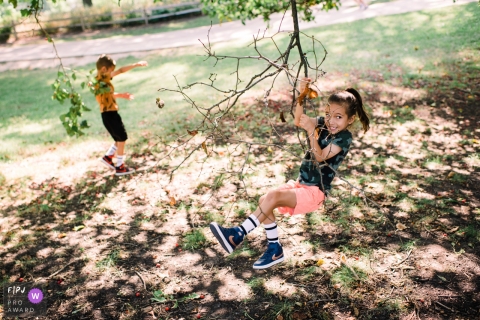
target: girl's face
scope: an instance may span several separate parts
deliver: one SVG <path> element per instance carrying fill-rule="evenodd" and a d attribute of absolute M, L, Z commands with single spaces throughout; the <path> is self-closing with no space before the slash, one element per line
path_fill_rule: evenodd
<path fill-rule="evenodd" d="M 355 121 L 355 115 L 349 118 L 348 117 L 346 112 L 346 108 L 344 106 L 337 104 L 333 103 L 326 106 L 325 111 L 325 121 L 327 128 L 331 134 L 335 134 L 344 130 L 351 124 Z"/>

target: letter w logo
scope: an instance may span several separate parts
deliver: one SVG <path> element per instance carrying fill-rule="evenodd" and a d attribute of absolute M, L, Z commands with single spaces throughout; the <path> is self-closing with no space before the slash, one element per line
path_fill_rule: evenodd
<path fill-rule="evenodd" d="M 32 293 L 32 298 L 36 300 L 39 299 L 39 293 Z"/>

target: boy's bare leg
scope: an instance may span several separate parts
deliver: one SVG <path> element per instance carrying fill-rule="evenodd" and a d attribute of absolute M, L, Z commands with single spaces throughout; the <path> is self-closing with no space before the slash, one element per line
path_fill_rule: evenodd
<path fill-rule="evenodd" d="M 115 176 L 120 176 L 133 173 L 136 170 L 129 168 L 124 165 L 124 153 L 125 143 L 127 142 L 123 141 L 121 142 L 117 141 L 116 143 L 117 151 L 117 156 L 116 171 Z"/>
<path fill-rule="evenodd" d="M 117 152 L 116 150 L 117 155 L 122 156 L 124 155 L 124 150 L 126 141 L 120 142 L 116 141 L 118 142 L 115 142 L 116 148 L 117 146 Z"/>

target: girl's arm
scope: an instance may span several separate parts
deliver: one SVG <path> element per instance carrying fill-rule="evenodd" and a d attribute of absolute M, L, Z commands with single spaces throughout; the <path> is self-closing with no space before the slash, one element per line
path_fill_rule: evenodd
<path fill-rule="evenodd" d="M 309 117 L 303 113 L 303 101 L 306 96 L 310 93 L 309 84 L 311 80 L 308 78 L 301 82 L 300 91 L 301 93 L 298 98 L 296 107 L 294 115 L 295 117 L 294 121 L 296 126 L 298 126 L 306 130 L 308 137 L 310 141 L 311 151 L 317 161 L 321 162 L 326 160 L 334 156 L 343 150 L 340 147 L 331 143 L 326 147 L 323 150 L 318 143 L 318 137 L 316 137 L 315 130 L 317 123 L 317 119 Z"/>
<path fill-rule="evenodd" d="M 297 100 L 296 108 L 294 114 L 294 123 L 296 126 L 300 126 L 300 119 L 304 116 L 304 111 L 303 104 L 304 98 L 308 95 L 309 91 L 309 86 L 311 79 L 309 78 L 305 78 L 301 80 L 300 81 L 299 90 L 300 94 Z M 311 119 L 313 124 L 316 125 L 316 119 L 314 118 L 309 118 Z"/>
<path fill-rule="evenodd" d="M 121 98 L 129 100 L 133 100 L 134 99 L 134 95 L 129 93 L 116 93 L 116 91 L 113 95 L 114 98 Z"/>
<path fill-rule="evenodd" d="M 342 148 L 335 144 L 331 143 L 328 145 L 323 149 L 322 150 L 318 142 L 315 132 L 315 127 L 312 127 L 314 128 L 310 130 L 304 129 L 307 130 L 308 136 L 310 141 L 311 151 L 315 157 L 315 158 L 318 162 L 322 162 L 336 155 L 342 151 Z"/>
<path fill-rule="evenodd" d="M 131 70 L 132 69 L 137 67 L 148 66 L 148 62 L 144 61 L 140 61 L 136 63 L 130 65 L 124 66 L 116 70 L 114 70 L 111 74 L 112 79 L 113 77 L 122 73 L 124 73 Z"/>

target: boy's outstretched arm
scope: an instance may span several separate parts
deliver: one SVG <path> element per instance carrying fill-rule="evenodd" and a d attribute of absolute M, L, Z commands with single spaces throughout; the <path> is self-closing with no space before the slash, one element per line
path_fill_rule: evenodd
<path fill-rule="evenodd" d="M 129 93 L 118 93 L 116 92 L 113 94 L 114 98 L 122 98 L 128 100 L 132 100 L 134 99 L 134 95 Z"/>
<path fill-rule="evenodd" d="M 139 61 L 139 62 L 129 65 L 121 67 L 115 70 L 111 73 L 111 77 L 113 78 L 113 77 L 122 73 L 124 73 L 134 68 L 139 67 L 143 67 L 148 66 L 148 62 L 146 61 Z"/>

